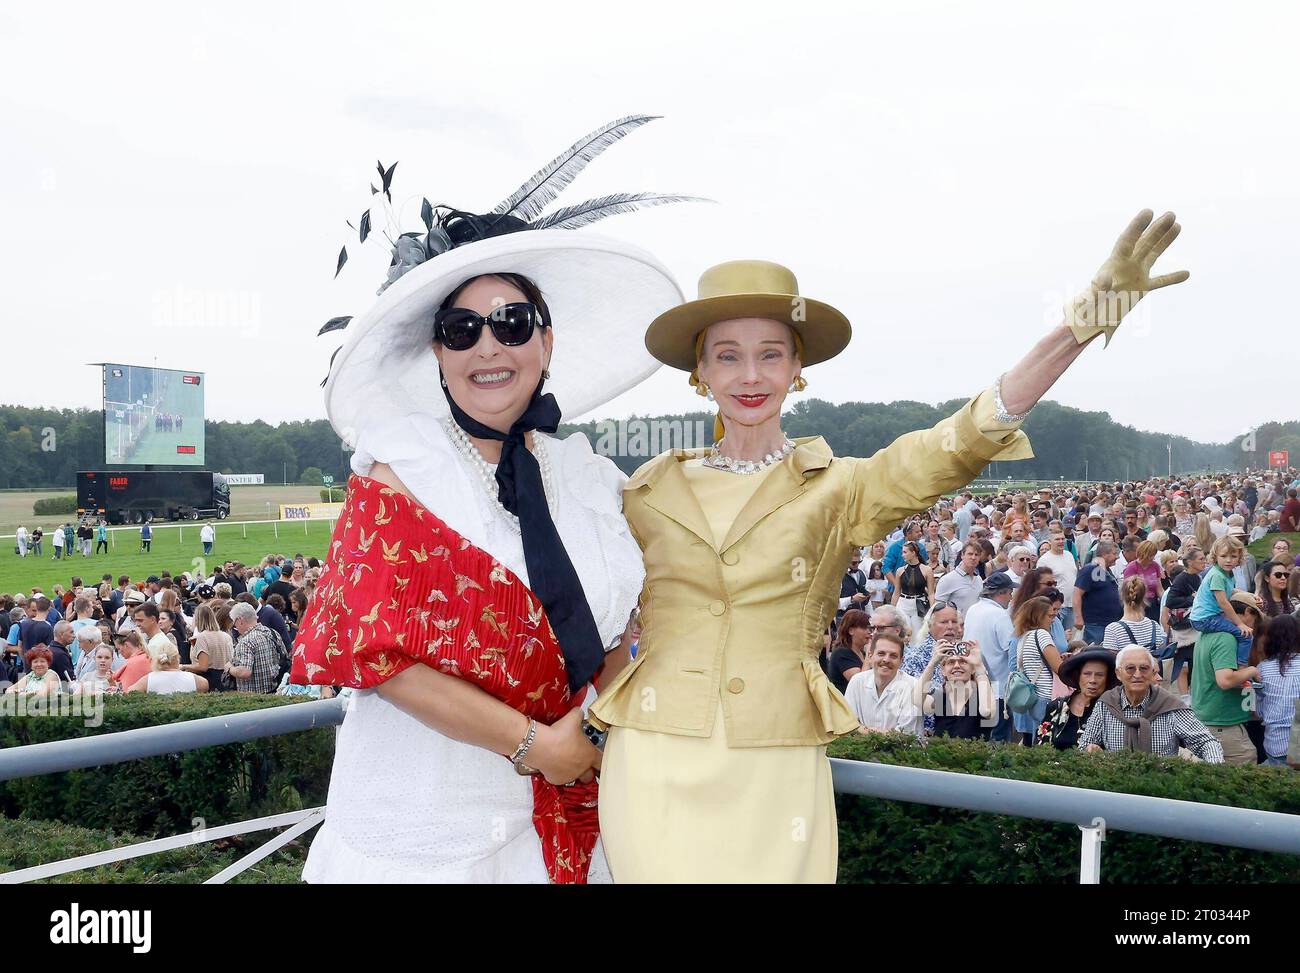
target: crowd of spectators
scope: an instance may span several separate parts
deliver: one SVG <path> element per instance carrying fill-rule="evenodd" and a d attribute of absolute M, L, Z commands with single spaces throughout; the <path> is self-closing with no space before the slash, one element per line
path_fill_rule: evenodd
<path fill-rule="evenodd" d="M 1054 484 L 1027 491 L 965 491 L 901 525 L 892 535 L 853 553 L 822 662 L 833 684 L 843 692 L 866 732 L 903 732 L 1095 751 L 1131 749 L 1216 762 L 1300 765 L 1300 738 L 1292 742 L 1300 680 L 1300 553 L 1292 535 L 1300 531 L 1300 474 L 1290 469 L 1102 484 Z"/>
<path fill-rule="evenodd" d="M 0 690 L 12 694 L 145 692 L 164 695 L 194 692 L 229 692 L 331 695 L 330 689 L 289 685 L 290 654 L 297 628 L 322 571 L 315 557 L 269 555 L 255 566 L 226 561 L 206 577 L 187 572 L 174 576 L 165 569 L 138 582 L 127 575 L 104 575 L 97 584 L 86 584 L 81 577 L 72 577 L 67 587 L 56 584 L 48 594 L 38 588 L 26 593 L 0 595 L 0 628 L 5 634 L 0 657 Z"/>

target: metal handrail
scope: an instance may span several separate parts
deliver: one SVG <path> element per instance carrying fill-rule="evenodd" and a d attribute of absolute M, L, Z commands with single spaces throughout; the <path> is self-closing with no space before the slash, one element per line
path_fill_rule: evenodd
<path fill-rule="evenodd" d="M 109 764 L 302 731 L 342 724 L 346 712 L 347 700 L 338 698 L 299 703 L 91 736 L 36 744 L 0 750 L 0 781 L 15 779 Z"/>
<path fill-rule="evenodd" d="M 1099 881 L 1100 843 L 1109 829 L 1278 853 L 1300 854 L 1300 816 L 1274 812 L 1002 778 L 833 758 L 830 762 L 835 789 L 838 793 L 1078 825 L 1083 833 L 1081 878 L 1086 882 Z M 0 780 L 23 778 L 244 741 L 342 724 L 348 709 L 347 699 L 320 700 L 94 736 L 0 750 Z M 208 832 L 208 836 L 293 824 L 289 831 L 218 874 L 212 881 L 223 882 L 320 822 L 323 808 L 282 816 L 231 825 Z M 96 864 L 138 856 L 186 839 L 179 835 L 84 858 Z M 0 876 L 0 883 L 89 867 L 75 859 Z"/>
<path fill-rule="evenodd" d="M 1283 813 L 977 775 L 873 763 L 835 758 L 831 760 L 835 791 L 868 797 L 1075 824 L 1082 828 L 1094 827 L 1100 817 L 1107 830 L 1118 830 L 1270 852 L 1300 854 L 1300 816 Z"/>

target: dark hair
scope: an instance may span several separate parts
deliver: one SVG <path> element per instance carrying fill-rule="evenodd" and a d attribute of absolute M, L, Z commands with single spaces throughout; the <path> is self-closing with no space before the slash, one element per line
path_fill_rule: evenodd
<path fill-rule="evenodd" d="M 282 614 L 284 613 L 286 606 L 284 598 L 279 593 L 272 593 L 265 601 L 266 604 Z"/>
<path fill-rule="evenodd" d="M 144 613 L 146 617 L 157 619 L 159 616 L 159 609 L 156 603 L 151 600 L 146 600 L 138 605 L 133 609 L 132 614 Z"/>
<path fill-rule="evenodd" d="M 849 609 L 841 619 L 837 629 L 835 647 L 847 647 L 851 645 L 850 633 L 852 629 L 857 628 L 866 629 L 870 627 L 870 617 L 867 612 L 859 609 Z"/>
<path fill-rule="evenodd" d="M 1277 567 L 1293 568 L 1284 561 L 1269 560 L 1261 566 L 1257 582 L 1257 586 L 1264 609 L 1264 613 L 1270 617 L 1291 614 L 1294 608 L 1290 600 L 1288 591 L 1284 589 L 1280 602 L 1273 600 L 1271 587 L 1268 583 L 1268 575 Z"/>
<path fill-rule="evenodd" d="M 456 302 L 461 293 L 472 283 L 480 278 L 489 277 L 498 279 L 512 286 L 524 294 L 528 301 L 536 306 L 544 326 L 550 327 L 552 323 L 549 308 L 544 299 L 540 288 L 530 279 L 521 275 L 512 273 L 494 273 L 490 274 L 482 274 L 466 279 L 452 291 L 437 310 L 446 310 L 456 306 Z"/>
<path fill-rule="evenodd" d="M 868 571 L 867 580 L 885 580 L 883 570 L 883 565 L 881 560 L 874 560 Z"/>
<path fill-rule="evenodd" d="M 1279 674 L 1285 675 L 1285 669 L 1295 655 L 1300 652 L 1300 620 L 1293 615 L 1287 614 L 1272 619 L 1268 627 L 1268 632 L 1264 650 L 1266 659 L 1278 659 Z"/>
<path fill-rule="evenodd" d="M 1038 595 L 1044 594 L 1047 587 L 1041 580 L 1045 573 L 1053 573 L 1050 568 L 1033 568 L 1025 572 L 1020 584 L 1016 589 L 1009 609 L 1013 617 L 1024 602 Z"/>

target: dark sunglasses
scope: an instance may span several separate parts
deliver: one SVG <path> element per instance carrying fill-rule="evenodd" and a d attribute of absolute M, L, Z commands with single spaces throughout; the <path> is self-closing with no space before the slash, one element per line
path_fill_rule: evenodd
<path fill-rule="evenodd" d="M 1290 576 L 1289 572 L 1277 572 L 1270 575 L 1274 579 L 1286 579 Z"/>
<path fill-rule="evenodd" d="M 546 327 L 535 304 L 524 302 L 502 304 L 485 317 L 472 310 L 464 308 L 441 309 L 434 314 L 434 338 L 450 350 L 461 351 L 467 350 L 478 344 L 484 325 L 489 326 L 497 342 L 507 346 L 520 346 L 530 341 L 536 327 Z"/>

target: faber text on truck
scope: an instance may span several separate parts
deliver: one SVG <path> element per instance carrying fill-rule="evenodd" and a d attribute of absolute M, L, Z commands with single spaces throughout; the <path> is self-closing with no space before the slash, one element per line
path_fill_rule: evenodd
<path fill-rule="evenodd" d="M 203 517 L 227 518 L 230 511 L 230 492 L 224 476 L 210 471 L 172 471 L 108 470 L 77 472 L 77 516 L 104 517 L 110 524 L 141 523 L 152 520 L 199 519 Z"/>

